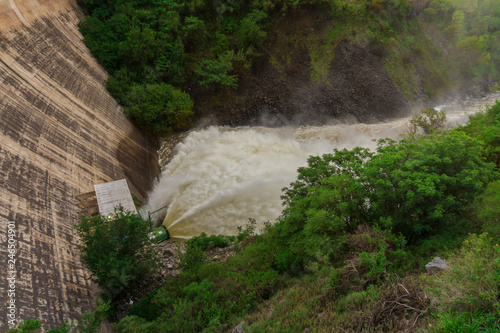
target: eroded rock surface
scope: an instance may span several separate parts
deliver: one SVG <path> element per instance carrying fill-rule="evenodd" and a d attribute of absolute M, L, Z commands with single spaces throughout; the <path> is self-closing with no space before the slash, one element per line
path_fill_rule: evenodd
<path fill-rule="evenodd" d="M 5 282 L 3 271 L 7 271 L 7 221 L 15 221 L 17 234 L 16 291 L 15 296 L 18 321 L 37 317 L 50 328 L 66 320 L 78 318 L 81 313 L 93 307 L 93 297 L 89 275 L 79 261 L 76 235 L 72 225 L 79 220 L 75 196 L 93 189 L 94 184 L 126 178 L 133 193 L 139 197 L 145 196 L 157 171 L 156 146 L 134 127 L 122 114 L 118 106 L 105 89 L 104 84 L 107 74 L 92 57 L 83 43 L 76 24 L 83 15 L 74 0 L 11 0 L 0 2 L 0 244 L 0 271 Z M 0 286 L 0 332 L 6 331 L 7 284 L 2 282 Z"/>

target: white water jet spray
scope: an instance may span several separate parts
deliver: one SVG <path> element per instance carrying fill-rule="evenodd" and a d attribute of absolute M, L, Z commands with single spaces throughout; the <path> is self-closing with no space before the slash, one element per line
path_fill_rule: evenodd
<path fill-rule="evenodd" d="M 383 123 L 367 125 L 362 124 L 291 128 L 242 127 L 238 128 L 212 127 L 192 132 L 177 146 L 174 158 L 165 166 L 160 180 L 150 195 L 148 204 L 150 212 L 168 206 L 163 224 L 168 229 L 172 239 L 184 240 L 204 232 L 208 234 L 236 234 L 238 226 L 244 225 L 251 218 L 255 218 L 257 222 L 274 221 L 282 211 L 281 199 L 282 189 L 296 179 L 298 167 L 305 166 L 309 155 L 319 155 L 332 152 L 334 148 L 352 148 L 356 146 L 375 148 L 377 144 L 372 140 L 389 137 L 395 139 L 407 129 L 408 117 Z M 451 106 L 447 105 L 442 107 L 452 124 L 464 122 L 466 113 L 470 114 L 478 110 L 481 105 L 494 103 L 494 97 L 484 100 L 472 100 L 470 106 Z"/>

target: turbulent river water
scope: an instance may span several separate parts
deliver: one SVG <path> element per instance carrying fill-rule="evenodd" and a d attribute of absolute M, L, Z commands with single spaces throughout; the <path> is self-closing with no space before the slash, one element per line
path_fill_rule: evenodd
<path fill-rule="evenodd" d="M 211 127 L 192 131 L 175 147 L 173 156 L 163 168 L 160 179 L 150 194 L 148 204 L 150 212 L 164 207 L 158 214 L 174 240 L 184 240 L 204 232 L 208 234 L 236 234 L 238 226 L 246 225 L 249 218 L 253 218 L 260 224 L 266 221 L 275 221 L 282 211 L 280 196 L 283 188 L 289 185 L 296 177 L 298 167 L 307 165 L 308 156 L 329 153 L 335 148 L 339 149 L 360 146 L 371 148 L 377 147 L 374 139 L 390 137 L 396 139 L 406 131 L 409 118 L 399 118 L 384 123 L 370 124 L 340 124 L 315 127 L 310 126 L 273 128 L 263 127 Z M 437 107 L 446 112 L 450 127 L 467 121 L 467 115 L 476 112 L 486 105 L 494 103 L 495 99 L 500 99 L 500 93 L 496 93 L 480 99 L 469 99 Z"/>

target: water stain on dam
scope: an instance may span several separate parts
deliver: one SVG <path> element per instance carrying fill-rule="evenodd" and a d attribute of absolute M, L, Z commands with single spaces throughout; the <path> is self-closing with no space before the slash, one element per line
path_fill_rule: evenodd
<path fill-rule="evenodd" d="M 7 331 L 7 305 L 10 300 L 6 278 L 8 254 L 7 241 L 8 220 L 15 222 L 16 238 L 16 283 L 15 298 L 18 323 L 26 319 L 41 319 L 49 329 L 69 319 L 73 320 L 94 306 L 93 293 L 88 273 L 80 262 L 77 247 L 77 237 L 72 225 L 79 220 L 76 195 L 93 190 L 93 185 L 126 177 L 131 191 L 140 198 L 145 197 L 157 172 L 157 145 L 135 128 L 122 114 L 119 107 L 103 86 L 108 75 L 93 58 L 83 43 L 76 24 L 84 16 L 74 0 L 49 1 L 45 0 L 23 1 L 14 0 L 0 3 L 0 270 L 3 281 L 0 285 L 0 332 Z"/>

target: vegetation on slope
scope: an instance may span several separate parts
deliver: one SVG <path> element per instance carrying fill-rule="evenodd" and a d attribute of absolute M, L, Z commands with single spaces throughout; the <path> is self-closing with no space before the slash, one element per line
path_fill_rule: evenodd
<path fill-rule="evenodd" d="M 78 0 L 88 15 L 79 25 L 86 44 L 111 75 L 107 83 L 108 90 L 124 108 L 125 113 L 141 127 L 156 134 L 189 128 L 194 116 L 193 91 L 206 91 L 205 95 L 212 95 L 222 90 L 229 90 L 238 86 L 238 80 L 255 70 L 257 59 L 265 58 L 278 69 L 290 66 L 290 48 L 307 48 L 310 57 L 311 81 L 324 82 L 338 42 L 345 40 L 362 45 L 370 45 L 374 52 L 385 58 L 385 67 L 395 84 L 410 101 L 417 97 L 421 83 L 429 96 L 437 96 L 456 86 L 470 90 L 471 86 L 485 87 L 494 84 L 498 79 L 500 60 L 500 9 L 497 1 L 433 0 L 423 14 L 423 20 L 410 18 L 410 6 L 407 0 L 360 0 L 356 1 L 336 0 L 259 0 L 250 2 L 230 0 L 213 1 L 199 0 Z M 303 39 L 304 31 L 278 31 L 270 49 L 267 42 L 269 29 L 277 30 L 284 29 L 278 23 L 288 17 L 296 17 L 307 11 L 320 12 L 318 25 L 323 28 L 307 32 Z"/>
<path fill-rule="evenodd" d="M 499 298 L 500 249 L 491 236 L 498 240 L 498 194 L 499 165 L 491 154 L 500 144 L 495 138 L 500 127 L 500 101 L 484 113 L 473 116 L 466 126 L 447 131 L 425 127 L 432 134 L 413 133 L 399 141 L 381 140 L 376 153 L 358 148 L 310 158 L 308 167 L 299 169 L 299 177 L 283 192 L 285 210 L 277 223 L 267 225 L 260 234 L 256 234 L 252 223 L 240 238 L 238 254 L 223 263 L 204 263 L 200 260 L 185 261 L 184 269 L 177 278 L 168 278 L 165 284 L 131 308 L 130 314 L 115 325 L 119 332 L 212 332 L 227 331 L 245 319 L 247 332 L 301 332 L 308 328 L 315 332 L 340 331 L 389 331 L 403 329 L 430 331 L 455 331 L 464 327 L 471 331 L 497 331 L 500 317 Z M 420 273 L 423 267 L 436 254 L 447 258 L 450 269 L 440 274 L 430 275 Z M 201 245 L 188 246 L 186 256 L 200 257 Z M 427 111 L 428 118 L 416 117 L 413 122 L 425 124 L 440 115 Z M 192 239 L 192 244 L 205 243 L 204 237 Z"/>
<path fill-rule="evenodd" d="M 500 328 L 500 254 L 498 226 L 500 211 L 500 176 L 498 160 L 500 117 L 500 101 L 483 112 L 473 116 L 465 126 L 446 131 L 440 127 L 442 114 L 428 110 L 413 119 L 414 129 L 400 141 L 380 140 L 376 153 L 359 147 L 310 158 L 307 167 L 300 168 L 298 178 L 283 192 L 284 212 L 275 224 L 266 224 L 264 230 L 256 233 L 254 220 L 235 237 L 201 235 L 190 240 L 182 259 L 183 269 L 177 277 L 167 277 L 164 283 L 132 306 L 127 316 L 114 323 L 117 332 L 227 332 L 244 319 L 246 332 L 302 332 L 307 328 L 315 332 L 344 331 L 396 331 L 401 330 L 439 332 L 497 332 Z M 147 222 L 133 221 L 130 215 L 124 215 L 123 228 L 115 228 L 113 233 L 97 231 L 110 229 L 114 221 L 83 221 L 78 228 L 83 237 L 84 262 L 96 278 L 111 278 L 120 263 L 125 264 L 125 275 L 132 276 L 130 264 L 144 253 L 147 241 L 134 248 L 129 230 L 134 230 L 134 239 L 144 240 L 148 233 Z M 226 246 L 233 241 L 238 253 L 223 263 L 206 261 L 204 251 L 209 247 Z M 107 314 L 114 321 L 116 307 L 131 297 L 139 297 L 143 292 L 140 284 L 131 283 L 127 292 L 113 298 Z M 449 269 L 437 274 L 425 274 L 423 266 L 437 254 L 448 261 Z M 52 332 L 68 332 L 72 328 L 67 324 Z M 102 319 L 102 305 L 96 318 L 92 324 Z M 111 244 L 112 252 L 102 249 L 103 244 Z M 38 322 L 28 322 L 26 331 Z M 143 228 L 132 227 L 145 224 Z M 95 254 L 100 248 L 101 256 Z"/>
<path fill-rule="evenodd" d="M 408 98 L 412 97 L 413 90 L 417 87 L 420 79 L 418 72 L 422 71 L 426 74 L 423 83 L 426 93 L 433 97 L 443 93 L 452 88 L 468 93 L 474 90 L 479 91 L 492 86 L 498 80 L 500 65 L 500 7 L 497 1 L 491 0 L 481 1 L 461 0 L 457 1 L 447 0 L 432 0 L 423 13 L 422 20 L 413 20 L 409 21 L 404 32 L 395 36 L 396 40 L 395 47 L 397 51 L 390 54 L 386 67 L 399 87 Z"/>

